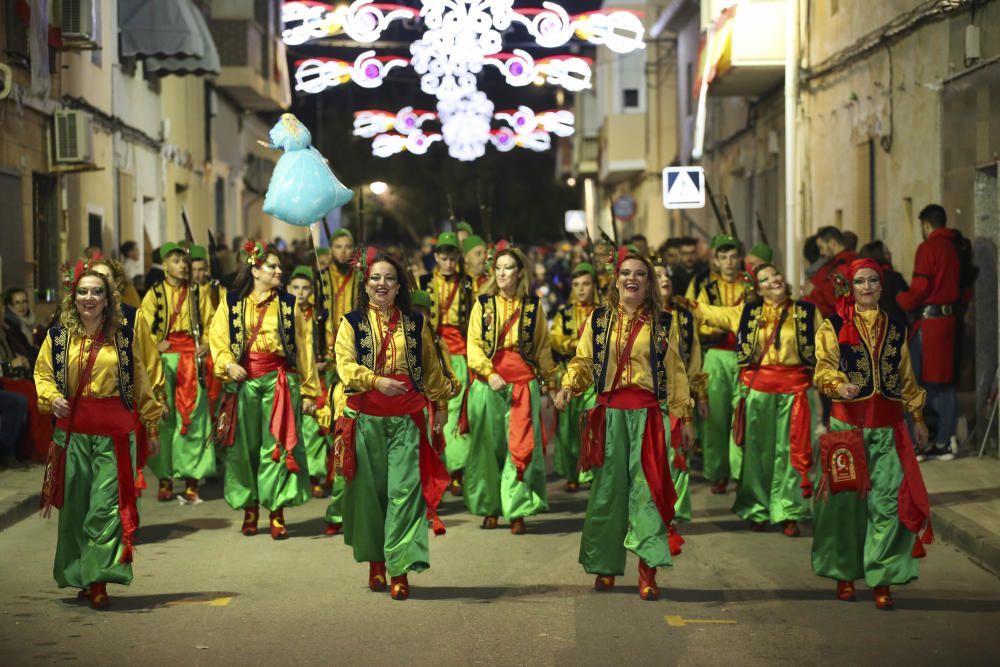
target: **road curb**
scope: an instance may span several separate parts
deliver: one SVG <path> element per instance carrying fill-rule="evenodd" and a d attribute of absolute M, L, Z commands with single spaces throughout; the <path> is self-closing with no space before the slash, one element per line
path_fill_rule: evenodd
<path fill-rule="evenodd" d="M 28 495 L 22 498 L 18 501 L 0 509 L 0 532 L 29 517 L 37 511 L 41 500 L 41 492 Z"/>
<path fill-rule="evenodd" d="M 1000 536 L 988 530 L 981 525 L 945 507 L 932 508 L 932 517 L 935 535 L 966 553 L 974 563 L 1000 577 Z"/>

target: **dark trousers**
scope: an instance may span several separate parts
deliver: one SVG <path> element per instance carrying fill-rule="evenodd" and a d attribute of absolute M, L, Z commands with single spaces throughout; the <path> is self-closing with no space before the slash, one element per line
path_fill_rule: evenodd
<path fill-rule="evenodd" d="M 12 459 L 26 427 L 28 416 L 28 403 L 26 398 L 19 394 L 0 390 L 0 463 L 5 463 Z"/>
<path fill-rule="evenodd" d="M 925 383 L 920 383 L 927 392 L 927 405 L 937 416 L 937 426 L 933 435 L 932 444 L 947 444 L 957 431 L 958 411 L 957 384 Z M 913 370 L 919 382 L 921 377 L 922 349 L 922 337 L 919 331 L 910 342 L 910 354 Z"/>

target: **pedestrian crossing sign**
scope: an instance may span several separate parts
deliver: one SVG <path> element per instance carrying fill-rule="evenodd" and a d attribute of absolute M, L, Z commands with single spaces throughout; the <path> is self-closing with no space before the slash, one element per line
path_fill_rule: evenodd
<path fill-rule="evenodd" d="M 663 198 L 665 209 L 678 209 L 701 208 L 705 207 L 705 181 L 703 167 L 698 167 L 686 166 L 682 167 L 668 167 L 663 170 Z"/>

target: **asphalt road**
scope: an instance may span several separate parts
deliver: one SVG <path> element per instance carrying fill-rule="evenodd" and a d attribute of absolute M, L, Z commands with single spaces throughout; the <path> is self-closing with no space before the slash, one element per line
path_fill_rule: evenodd
<path fill-rule="evenodd" d="M 614 592 L 597 594 L 576 560 L 586 494 L 565 495 L 560 481 L 549 484 L 552 512 L 528 522 L 529 534 L 514 537 L 505 529 L 484 532 L 457 499 L 448 496 L 442 513 L 449 534 L 432 540 L 432 569 L 411 577 L 412 598 L 402 603 L 367 590 L 367 565 L 356 564 L 341 537 L 322 536 L 325 500 L 287 511 L 291 540 L 274 543 L 265 532 L 248 539 L 238 532 L 241 516 L 223 504 L 218 484 L 205 486 L 206 503 L 194 507 L 145 501 L 132 587 L 111 586 L 113 609 L 99 614 L 74 602 L 75 590 L 58 589 L 50 576 L 57 522 L 34 517 L 0 533 L 0 656 L 3 665 L 76 663 L 90 665 L 385 665 L 587 665 L 630 664 L 683 665 L 880 664 L 930 665 L 995 664 L 1000 656 L 1000 581 L 945 544 L 932 545 L 919 581 L 896 590 L 898 612 L 877 612 L 866 589 L 854 604 L 835 601 L 833 583 L 812 576 L 809 566 L 810 538 L 789 539 L 777 532 L 749 533 L 727 509 L 733 496 L 713 497 L 702 483 L 694 487 L 695 521 L 682 530 L 688 542 L 672 569 L 660 572 L 661 601 L 644 603 L 637 596 L 635 558 Z"/>

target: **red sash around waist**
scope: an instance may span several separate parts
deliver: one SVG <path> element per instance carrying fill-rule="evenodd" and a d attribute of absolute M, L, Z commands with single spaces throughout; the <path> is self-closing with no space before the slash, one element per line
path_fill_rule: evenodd
<path fill-rule="evenodd" d="M 293 450 L 298 441 L 295 413 L 287 376 L 287 360 L 282 356 L 274 353 L 249 351 L 246 356 L 246 368 L 248 380 L 256 379 L 276 371 L 277 375 L 274 397 L 268 431 L 276 438 L 276 444 L 271 459 L 276 462 L 280 460 L 282 448 L 286 452 L 285 463 L 289 471 L 296 472 L 300 469 L 293 457 Z"/>
<path fill-rule="evenodd" d="M 865 399 L 854 401 L 841 401 L 835 400 L 832 405 L 831 416 L 840 421 L 854 426 L 866 428 L 883 428 L 892 427 L 897 423 L 903 420 L 904 412 L 901 401 L 890 400 L 879 394 Z"/>
<path fill-rule="evenodd" d="M 617 409 L 646 409 L 659 406 L 656 395 L 651 391 L 634 386 L 628 386 L 612 392 L 605 392 L 598 395 L 597 404 Z"/>
<path fill-rule="evenodd" d="M 198 382 L 197 367 L 195 357 L 196 348 L 194 339 L 191 334 L 182 332 L 175 332 L 168 335 L 166 339 L 169 344 L 168 353 L 175 353 L 179 355 L 174 394 L 174 405 L 181 417 L 181 434 L 186 434 L 191 421 L 191 416 L 197 403 Z"/>
<path fill-rule="evenodd" d="M 759 367 L 742 368 L 740 375 L 740 379 L 743 384 L 757 391 L 774 394 L 798 394 L 807 391 L 812 385 L 812 370 L 805 366 L 764 365 Z"/>
<path fill-rule="evenodd" d="M 501 350 L 495 354 L 492 360 L 494 371 L 504 379 L 508 384 L 518 384 L 527 383 L 536 378 L 533 370 L 517 350 Z"/>
<path fill-rule="evenodd" d="M 737 348 L 737 340 L 736 335 L 730 332 L 726 332 L 721 340 L 706 346 L 710 349 L 716 349 L 736 352 Z"/>
<path fill-rule="evenodd" d="M 112 439 L 116 459 L 120 517 L 122 525 L 122 540 L 124 547 L 120 562 L 132 562 L 134 547 L 134 536 L 139 521 L 136 502 L 137 492 L 133 475 L 130 434 L 136 426 L 135 414 L 126 409 L 119 397 L 89 398 L 81 396 L 76 404 L 76 409 L 71 421 L 69 416 L 57 420 L 56 427 L 69 433 L 72 420 L 72 433 L 90 435 L 108 436 Z M 49 505 L 61 508 L 65 495 L 65 462 L 66 450 L 53 442 L 50 448 L 50 467 L 53 471 L 51 479 L 45 479 L 46 486 L 53 487 L 42 494 L 50 496 Z"/>
<path fill-rule="evenodd" d="M 375 389 L 347 398 L 347 406 L 362 414 L 379 417 L 410 416 L 419 432 L 419 463 L 421 483 L 421 492 L 427 506 L 427 518 L 431 520 L 435 535 L 445 534 L 445 527 L 436 510 L 450 481 L 450 476 L 439 454 L 432 446 L 428 436 L 424 408 L 428 405 L 425 396 L 414 389 L 408 375 L 387 376 L 406 385 L 407 391 L 404 395 L 390 397 Z M 344 450 L 342 455 L 344 475 L 348 482 L 352 482 L 356 471 L 356 419 L 342 417 L 337 420 L 336 435 L 337 445 Z"/>
<path fill-rule="evenodd" d="M 465 337 L 462 331 L 459 327 L 452 325 L 439 325 L 437 329 L 438 333 L 444 341 L 451 355 L 465 356 L 467 352 L 467 346 Z"/>

